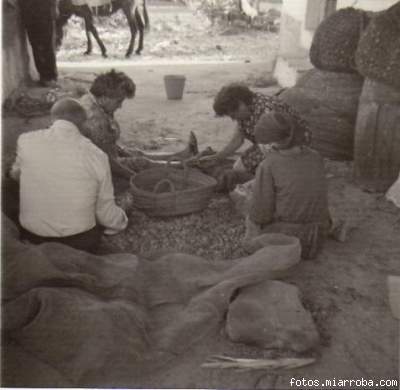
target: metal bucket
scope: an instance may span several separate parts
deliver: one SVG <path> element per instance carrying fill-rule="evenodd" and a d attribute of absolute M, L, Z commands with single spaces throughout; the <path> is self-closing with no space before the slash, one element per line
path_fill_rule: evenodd
<path fill-rule="evenodd" d="M 186 78 L 185 76 L 181 75 L 165 75 L 164 78 L 164 83 L 167 96 L 168 100 L 178 100 L 182 99 L 185 84 Z"/>

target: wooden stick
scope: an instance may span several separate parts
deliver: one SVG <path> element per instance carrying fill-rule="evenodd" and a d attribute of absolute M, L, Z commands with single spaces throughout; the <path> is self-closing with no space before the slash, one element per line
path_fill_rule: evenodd
<path fill-rule="evenodd" d="M 263 369 L 267 370 L 286 369 L 292 369 L 312 364 L 315 362 L 315 358 L 289 358 L 267 359 L 256 359 L 236 358 L 225 356 L 213 356 L 200 366 L 206 368 L 227 368 L 250 369 Z"/>

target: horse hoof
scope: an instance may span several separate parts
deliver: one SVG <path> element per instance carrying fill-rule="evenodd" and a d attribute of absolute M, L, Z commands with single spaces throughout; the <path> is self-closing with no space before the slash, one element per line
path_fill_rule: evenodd
<path fill-rule="evenodd" d="M 132 53 L 126 53 L 125 58 L 130 58 Z"/>
<path fill-rule="evenodd" d="M 136 56 L 137 55 L 141 55 L 141 51 L 140 50 L 136 50 L 138 51 L 135 51 Z"/>
<path fill-rule="evenodd" d="M 105 53 L 103 53 L 102 56 L 104 58 L 108 58 L 107 54 Z"/>
<path fill-rule="evenodd" d="M 83 53 L 85 56 L 92 54 L 90 53 L 92 52 L 87 52 L 87 51 Z"/>

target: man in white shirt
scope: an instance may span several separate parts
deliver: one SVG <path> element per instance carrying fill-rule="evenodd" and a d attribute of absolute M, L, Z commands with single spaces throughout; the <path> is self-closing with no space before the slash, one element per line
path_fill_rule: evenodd
<path fill-rule="evenodd" d="M 64 99 L 54 104 L 51 113 L 54 122 L 50 128 L 26 133 L 20 136 L 17 143 L 17 155 L 9 175 L 20 183 L 20 205 L 19 220 L 22 227 L 21 238 L 37 243 L 48 241 L 57 241 L 86 251 L 95 251 L 101 239 L 101 226 L 106 234 L 115 234 L 126 228 L 128 219 L 124 211 L 115 204 L 109 161 L 107 155 L 80 133 L 80 129 L 86 118 L 85 111 L 78 101 L 71 99 Z"/>

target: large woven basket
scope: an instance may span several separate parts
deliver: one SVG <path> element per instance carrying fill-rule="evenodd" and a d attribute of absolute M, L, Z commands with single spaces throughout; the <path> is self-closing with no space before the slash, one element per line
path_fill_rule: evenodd
<path fill-rule="evenodd" d="M 199 170 L 190 168 L 178 169 L 167 167 L 155 168 L 147 169 L 133 176 L 130 183 L 132 195 L 134 200 L 134 205 L 145 212 L 148 216 L 159 216 L 163 217 L 183 215 L 200 211 L 206 207 L 213 193 L 217 182 L 213 177 L 203 174 Z"/>
<path fill-rule="evenodd" d="M 362 86 L 364 80 L 358 73 L 344 73 L 325 71 L 317 69 L 312 69 L 303 75 L 298 81 L 295 86 L 286 90 L 280 94 L 280 98 L 295 109 L 307 122 L 312 133 L 312 141 L 311 146 L 317 150 L 325 157 L 335 160 L 353 160 L 353 152 L 354 131 Z"/>
<path fill-rule="evenodd" d="M 360 74 L 366 78 L 381 82 L 391 87 L 400 88 L 400 2 L 398 2 L 386 10 L 379 13 L 372 19 L 368 27 L 362 35 L 356 52 L 355 57 L 357 68 Z"/>
<path fill-rule="evenodd" d="M 336 11 L 321 22 L 314 35 L 309 54 L 311 63 L 318 69 L 335 72 L 353 73 L 357 71 L 355 64 L 355 54 L 360 37 L 360 35 L 368 24 L 370 17 L 367 12 L 349 7 Z"/>

